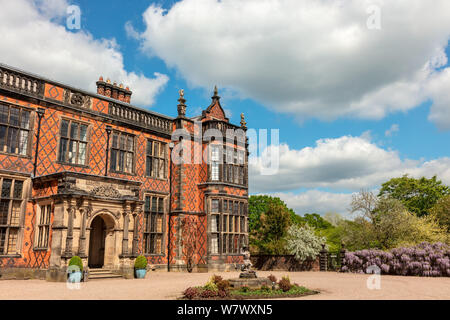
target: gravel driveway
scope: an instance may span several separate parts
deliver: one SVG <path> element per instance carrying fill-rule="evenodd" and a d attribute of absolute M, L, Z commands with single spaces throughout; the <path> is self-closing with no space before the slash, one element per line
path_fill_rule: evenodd
<path fill-rule="evenodd" d="M 65 283 L 54 283 L 37 280 L 0 280 L 0 300 L 13 299 L 66 299 L 70 300 L 87 299 L 129 299 L 134 300 L 147 299 L 176 299 L 186 287 L 204 284 L 213 273 L 207 274 L 197 274 L 157 272 L 149 272 L 145 280 L 97 280 L 81 284 L 79 289 L 69 289 Z M 339 300 L 352 299 L 450 299 L 450 278 L 429 278 L 415 277 L 381 276 L 381 290 L 368 290 L 366 283 L 369 275 L 314 272 L 258 272 L 258 276 L 266 276 L 272 273 L 279 278 L 283 275 L 289 275 L 291 281 L 321 292 L 317 295 L 305 297 L 298 299 L 335 299 Z M 225 278 L 238 277 L 239 272 L 223 272 L 218 274 Z"/>

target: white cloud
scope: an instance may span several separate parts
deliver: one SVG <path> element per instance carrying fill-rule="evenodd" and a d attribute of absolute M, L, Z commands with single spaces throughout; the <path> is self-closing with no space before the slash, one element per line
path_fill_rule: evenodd
<path fill-rule="evenodd" d="M 389 129 L 385 131 L 385 135 L 386 137 L 390 137 L 395 133 L 399 132 L 399 125 L 397 124 L 393 124 Z"/>
<path fill-rule="evenodd" d="M 0 45 L 0 56 L 1 62 L 63 82 L 90 91 L 95 91 L 95 83 L 101 75 L 112 80 L 129 86 L 133 92 L 132 103 L 149 106 L 155 102 L 155 97 L 164 87 L 169 79 L 166 75 L 155 72 L 152 79 L 142 74 L 126 71 L 123 62 L 123 56 L 114 39 L 95 39 L 91 34 L 82 30 L 75 33 L 67 31 L 61 23 L 65 23 L 65 16 L 68 2 L 64 0 L 18 0 L 12 1 L 0 0 L 0 34 L 2 35 Z"/>
<path fill-rule="evenodd" d="M 328 212 L 333 212 L 348 216 L 348 211 L 352 198 L 352 194 L 338 193 L 333 193 L 316 190 L 310 190 L 306 192 L 298 194 L 290 193 L 280 193 L 270 194 L 273 196 L 278 197 L 286 203 L 288 207 L 293 209 L 297 214 L 302 215 L 306 213 L 313 213 L 324 214 Z"/>
<path fill-rule="evenodd" d="M 391 112 L 410 110 L 429 98 L 437 100 L 429 118 L 445 129 L 450 127 L 449 121 L 440 119 L 440 114 L 449 112 L 443 97 L 449 91 L 447 86 L 429 83 L 449 73 L 448 68 L 438 71 L 434 70 L 446 64 L 447 58 L 443 49 L 447 46 L 450 33 L 450 2 L 446 0 L 435 0 L 432 5 L 422 0 L 378 1 L 381 5 L 381 30 L 368 30 L 366 23 L 369 16 L 366 10 L 373 1 L 350 0 L 346 1 L 284 0 L 184 0 L 176 3 L 167 11 L 156 5 L 151 5 L 143 15 L 146 29 L 140 34 L 128 26 L 129 34 L 141 41 L 142 49 L 150 55 L 161 57 L 168 66 L 176 68 L 192 85 L 210 89 L 211 83 L 236 90 L 241 96 L 255 99 L 278 111 L 294 114 L 297 118 L 316 117 L 323 119 L 332 119 L 342 116 L 379 119 Z"/>
<path fill-rule="evenodd" d="M 326 188 L 336 192 L 356 192 L 363 188 L 371 189 L 378 187 L 382 183 L 394 177 L 398 177 L 408 174 L 415 177 L 431 177 L 435 175 L 445 183 L 450 185 L 450 158 L 445 157 L 429 161 L 405 159 L 401 159 L 397 151 L 383 149 L 364 137 L 345 136 L 335 139 L 322 139 L 317 141 L 315 147 L 306 147 L 299 150 L 291 149 L 286 143 L 276 147 L 269 147 L 249 166 L 250 182 L 250 189 L 251 193 L 270 192 L 281 192 L 294 191 L 303 188 Z M 279 153 L 279 169 L 275 175 L 261 175 L 261 168 L 268 165 L 266 163 L 272 150 Z"/>

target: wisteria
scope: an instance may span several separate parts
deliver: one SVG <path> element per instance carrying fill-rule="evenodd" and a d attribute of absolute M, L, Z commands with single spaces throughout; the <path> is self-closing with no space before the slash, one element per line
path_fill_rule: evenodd
<path fill-rule="evenodd" d="M 410 276 L 426 276 L 435 277 L 450 276 L 450 246 L 443 243 L 436 243 L 432 244 L 424 242 L 416 246 L 410 247 L 395 248 L 388 252 L 380 250 L 364 250 L 353 252 L 346 252 L 341 271 L 345 272 L 366 273 L 373 273 L 373 266 L 377 266 L 382 274 Z"/>

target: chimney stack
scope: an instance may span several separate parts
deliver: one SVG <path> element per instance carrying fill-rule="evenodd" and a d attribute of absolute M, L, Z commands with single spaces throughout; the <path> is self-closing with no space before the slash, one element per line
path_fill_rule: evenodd
<path fill-rule="evenodd" d="M 110 79 L 107 79 L 105 83 L 103 76 L 102 75 L 96 83 L 97 87 L 97 94 L 121 101 L 126 103 L 130 103 L 131 99 L 132 92 L 130 90 L 128 86 L 124 89 L 123 83 L 119 87 L 115 81 L 112 85 Z"/>

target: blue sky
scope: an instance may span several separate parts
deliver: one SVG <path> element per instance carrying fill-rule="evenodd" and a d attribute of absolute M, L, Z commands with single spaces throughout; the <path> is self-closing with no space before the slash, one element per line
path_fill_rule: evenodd
<path fill-rule="evenodd" d="M 21 0 L 6 7 L 3 22 L 15 35 L 10 44 L 0 44 L 0 62 L 26 69 L 94 92 L 94 81 L 101 75 L 129 85 L 134 92 L 131 103 L 175 117 L 179 89 L 185 89 L 189 116 L 209 105 L 214 85 L 218 84 L 223 106 L 230 113 L 232 122 L 239 123 L 241 112 L 245 113 L 248 126 L 257 129 L 280 129 L 280 141 L 283 145 L 279 174 L 275 176 L 260 176 L 257 164 L 251 171 L 251 193 L 268 193 L 278 195 L 299 213 L 316 211 L 322 214 L 331 211 L 345 213 L 352 194 L 362 188 L 376 190 L 387 178 L 407 173 L 414 176 L 431 176 L 435 174 L 446 183 L 450 185 L 450 97 L 449 56 L 450 12 L 447 1 L 437 1 L 433 9 L 424 1 L 417 0 L 414 11 L 406 1 L 399 1 L 399 6 L 381 5 L 380 30 L 368 30 L 366 9 L 359 1 L 338 2 L 339 6 L 305 0 L 254 1 L 216 0 L 153 1 Z M 81 30 L 68 30 L 65 25 L 68 5 L 78 5 L 81 10 Z M 37 55 L 23 55 L 13 41 L 25 41 L 38 52 L 51 46 L 55 56 L 42 58 Z M 30 42 L 20 28 L 29 14 L 28 20 L 41 22 L 27 29 L 36 35 Z M 44 35 L 54 28 L 53 43 Z M 113 40 L 114 44 L 104 45 L 103 40 Z M 64 58 L 71 49 L 71 61 Z M 398 19 L 397 9 L 402 12 L 402 19 Z M 55 62 L 59 68 L 48 67 Z M 13 13 L 26 12 L 21 16 Z"/>

